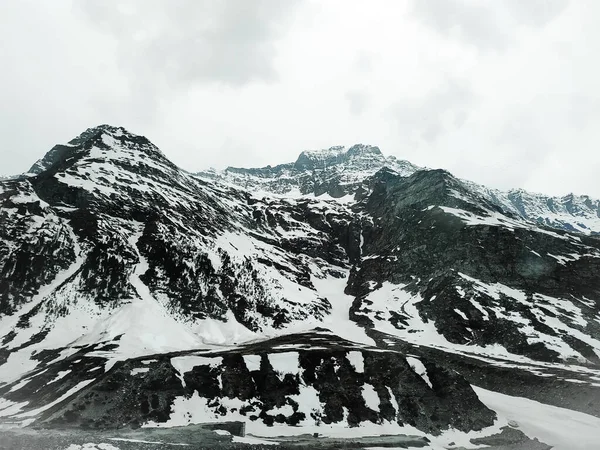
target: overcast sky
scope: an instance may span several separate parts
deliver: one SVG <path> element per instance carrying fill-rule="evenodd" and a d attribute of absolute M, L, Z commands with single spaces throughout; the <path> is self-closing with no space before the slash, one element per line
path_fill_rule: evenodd
<path fill-rule="evenodd" d="M 72 1 L 6 0 L 0 2 L 0 175 L 22 172 L 56 143 L 67 141 L 89 127 L 108 122 L 149 137 L 173 162 L 190 171 L 229 165 L 251 167 L 293 161 L 301 150 L 359 143 L 378 145 L 384 153 L 425 166 L 446 168 L 457 176 L 500 188 L 520 187 L 549 194 L 586 193 L 600 198 L 600 26 L 600 2 L 593 0 L 179 0 Z"/>

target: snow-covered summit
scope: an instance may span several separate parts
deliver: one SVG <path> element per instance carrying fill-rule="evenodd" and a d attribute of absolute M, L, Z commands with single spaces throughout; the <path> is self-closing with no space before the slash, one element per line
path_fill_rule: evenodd
<path fill-rule="evenodd" d="M 377 146 L 357 144 L 350 147 L 336 146 L 327 149 L 302 151 L 295 162 L 259 168 L 245 168 L 229 167 L 222 171 L 208 170 L 195 174 L 202 178 L 234 186 L 259 194 L 267 194 L 288 197 L 319 197 L 325 195 L 331 198 L 352 198 L 358 191 L 363 190 L 373 176 L 384 168 L 401 177 L 407 177 L 421 170 L 430 170 L 392 156 L 385 156 Z M 506 191 L 491 188 L 466 180 L 460 180 L 447 173 L 447 177 L 454 180 L 446 186 L 451 195 L 468 198 L 471 203 L 484 203 L 507 214 L 518 217 L 526 221 L 554 228 L 588 234 L 600 234 L 600 200 L 584 195 L 579 196 L 571 194 L 561 197 L 553 197 L 517 189 Z"/>
<path fill-rule="evenodd" d="M 386 159 L 379 148 L 375 146 L 361 144 L 357 144 L 349 148 L 342 146 L 335 146 L 328 149 L 304 151 L 300 154 L 293 166 L 299 170 L 322 170 L 334 165 L 345 164 L 351 163 L 355 166 L 361 160 L 372 164 L 385 165 Z"/>
<path fill-rule="evenodd" d="M 325 194 L 337 199 L 353 193 L 367 179 L 383 168 L 387 168 L 401 176 L 408 176 L 422 168 L 404 160 L 400 160 L 393 156 L 385 156 L 377 146 L 357 144 L 348 148 L 343 146 L 335 146 L 327 149 L 302 151 L 295 162 L 259 168 L 245 168 L 231 167 L 219 172 L 211 170 L 197 173 L 197 176 L 238 186 L 254 191 L 262 191 L 275 194 L 295 197 L 307 195 L 319 196 Z"/>
<path fill-rule="evenodd" d="M 526 220 L 550 227 L 587 234 L 600 234 L 600 199 L 594 199 L 586 195 L 569 194 L 564 196 L 551 196 L 540 193 L 529 192 L 523 189 L 514 189 L 503 191 L 486 187 L 463 179 L 461 183 L 471 191 L 499 207 L 504 211 L 521 217 Z"/>
<path fill-rule="evenodd" d="M 333 164 L 336 164 L 340 162 L 345 154 L 346 150 L 344 146 L 334 146 L 327 149 L 315 150 L 308 150 L 301 152 L 294 165 L 299 169 L 310 168 L 324 168 Z"/>
<path fill-rule="evenodd" d="M 114 155 L 108 156 L 107 153 L 126 153 L 134 148 L 139 158 L 154 157 L 166 159 L 160 150 L 146 138 L 129 132 L 124 128 L 104 124 L 95 127 L 89 128 L 66 144 L 55 145 L 44 157 L 33 164 L 27 173 L 38 174 L 53 167 L 79 158 L 84 154 L 89 155 L 95 151 L 103 151 L 105 155 L 94 154 L 97 159 L 116 157 L 124 157 Z"/>

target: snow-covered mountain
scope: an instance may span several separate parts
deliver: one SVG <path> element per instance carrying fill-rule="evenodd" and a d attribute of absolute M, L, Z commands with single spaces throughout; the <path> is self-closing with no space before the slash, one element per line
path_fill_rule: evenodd
<path fill-rule="evenodd" d="M 354 193 L 364 180 L 383 168 L 391 170 L 401 176 L 407 176 L 421 169 L 407 161 L 399 160 L 394 157 L 385 157 L 378 147 L 358 144 L 346 149 L 343 145 L 316 151 L 303 151 L 294 163 L 250 169 L 230 167 L 221 172 L 210 170 L 197 173 L 198 177 L 232 185 L 251 191 L 257 194 L 261 192 L 281 195 L 289 198 L 309 195 L 320 197 L 326 194 L 326 198 L 339 198 Z"/>
<path fill-rule="evenodd" d="M 366 180 L 380 170 L 384 168 L 400 176 L 405 177 L 422 170 L 430 170 L 391 156 L 385 157 L 378 147 L 358 144 L 347 149 L 341 146 L 315 151 L 303 151 L 295 162 L 260 168 L 241 168 L 229 167 L 222 171 L 210 170 L 197 173 L 197 177 L 235 186 L 257 193 L 261 192 L 289 197 L 312 196 L 323 198 L 341 198 L 355 195 L 361 188 Z M 554 197 L 542 194 L 528 192 L 522 189 L 503 191 L 486 187 L 467 180 L 456 180 L 462 191 L 468 191 L 468 197 L 480 197 L 500 208 L 503 212 L 517 216 L 529 221 L 556 228 L 588 234 L 600 234 L 600 200 L 584 195 L 569 194 L 562 197 Z"/>
<path fill-rule="evenodd" d="M 361 145 L 302 153 L 295 163 L 259 169 L 235 169 L 191 175 L 175 166 L 148 139 L 105 124 L 85 131 L 67 144 L 55 146 L 24 175 L 0 181 L 0 419 L 6 423 L 85 428 L 161 427 L 230 420 L 245 421 L 250 432 L 277 434 L 348 427 L 368 433 L 412 433 L 447 444 L 500 431 L 510 418 L 479 395 L 483 390 L 522 397 L 600 417 L 600 404 L 588 400 L 600 392 L 600 240 L 596 235 L 598 202 L 581 197 L 563 201 L 521 192 L 500 193 L 453 177 L 447 171 L 422 169 L 404 161 L 384 157 L 378 148 Z"/>

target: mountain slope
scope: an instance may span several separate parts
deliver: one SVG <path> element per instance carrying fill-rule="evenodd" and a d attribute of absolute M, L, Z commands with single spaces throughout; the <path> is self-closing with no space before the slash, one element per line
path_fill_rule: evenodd
<path fill-rule="evenodd" d="M 600 240 L 589 228 L 565 226 L 580 216 L 583 207 L 555 208 L 558 219 L 542 223 L 522 206 L 441 170 L 427 170 L 382 155 L 377 147 L 358 146 L 301 154 L 296 163 L 260 169 L 228 169 L 223 173 L 189 174 L 173 165 L 151 141 L 106 124 L 86 131 L 67 144 L 56 146 L 24 175 L 0 181 L 0 416 L 5 420 L 49 426 L 107 427 L 171 425 L 236 419 L 264 427 L 339 425 L 355 427 L 414 427 L 430 435 L 452 428 L 465 432 L 492 426 L 495 415 L 474 394 L 471 374 L 455 372 L 474 357 L 492 379 L 500 368 L 514 371 L 535 386 L 537 377 L 552 376 L 558 385 L 596 393 L 600 378 Z M 600 416 L 598 405 L 572 403 L 572 408 Z M 543 400 L 557 405 L 561 399 L 548 397 Z M 595 204 L 585 203 L 588 215 Z"/>

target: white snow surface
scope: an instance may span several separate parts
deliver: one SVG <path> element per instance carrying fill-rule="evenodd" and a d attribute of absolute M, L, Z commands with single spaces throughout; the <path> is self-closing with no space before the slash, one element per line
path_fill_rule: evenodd
<path fill-rule="evenodd" d="M 324 320 L 322 326 L 331 330 L 334 334 L 352 342 L 368 345 L 375 345 L 374 340 L 367 335 L 364 329 L 355 322 L 350 320 L 349 313 L 354 297 L 343 293 L 347 282 L 347 278 L 336 278 L 332 276 L 320 279 L 313 276 L 312 280 L 313 284 L 319 293 L 330 301 L 332 307 L 331 312 Z"/>
<path fill-rule="evenodd" d="M 553 450 L 592 450 L 600 447 L 600 418 L 575 411 L 545 404 L 529 399 L 518 397 L 514 397 L 472 386 L 482 402 L 497 413 L 499 422 L 506 422 L 510 420 L 516 421 L 522 431 L 529 436 L 538 438 L 542 442 L 553 446 Z"/>
<path fill-rule="evenodd" d="M 380 405 L 380 399 L 375 389 L 372 385 L 368 383 L 364 383 L 362 387 L 362 395 L 364 400 L 367 407 L 375 411 L 379 411 Z"/>
<path fill-rule="evenodd" d="M 119 450 L 119 448 L 111 444 L 105 443 L 101 443 L 97 444 L 89 442 L 91 443 L 79 444 L 71 444 L 63 450 Z"/>
<path fill-rule="evenodd" d="M 295 375 L 300 373 L 299 358 L 299 354 L 296 352 L 285 352 L 283 353 L 270 353 L 268 356 L 269 360 L 274 371 L 281 374 L 285 374 L 290 373 Z"/>
<path fill-rule="evenodd" d="M 432 384 L 428 376 L 427 371 L 424 365 L 421 360 L 415 357 L 406 357 L 406 359 L 409 364 L 413 369 L 425 382 L 430 388 L 433 388 Z"/>
<path fill-rule="evenodd" d="M 260 370 L 261 359 L 260 355 L 243 355 L 243 357 L 245 364 L 249 372 Z"/>
<path fill-rule="evenodd" d="M 358 351 L 351 351 L 347 353 L 346 357 L 347 359 L 354 368 L 357 373 L 364 373 L 364 358 L 362 352 Z"/>

